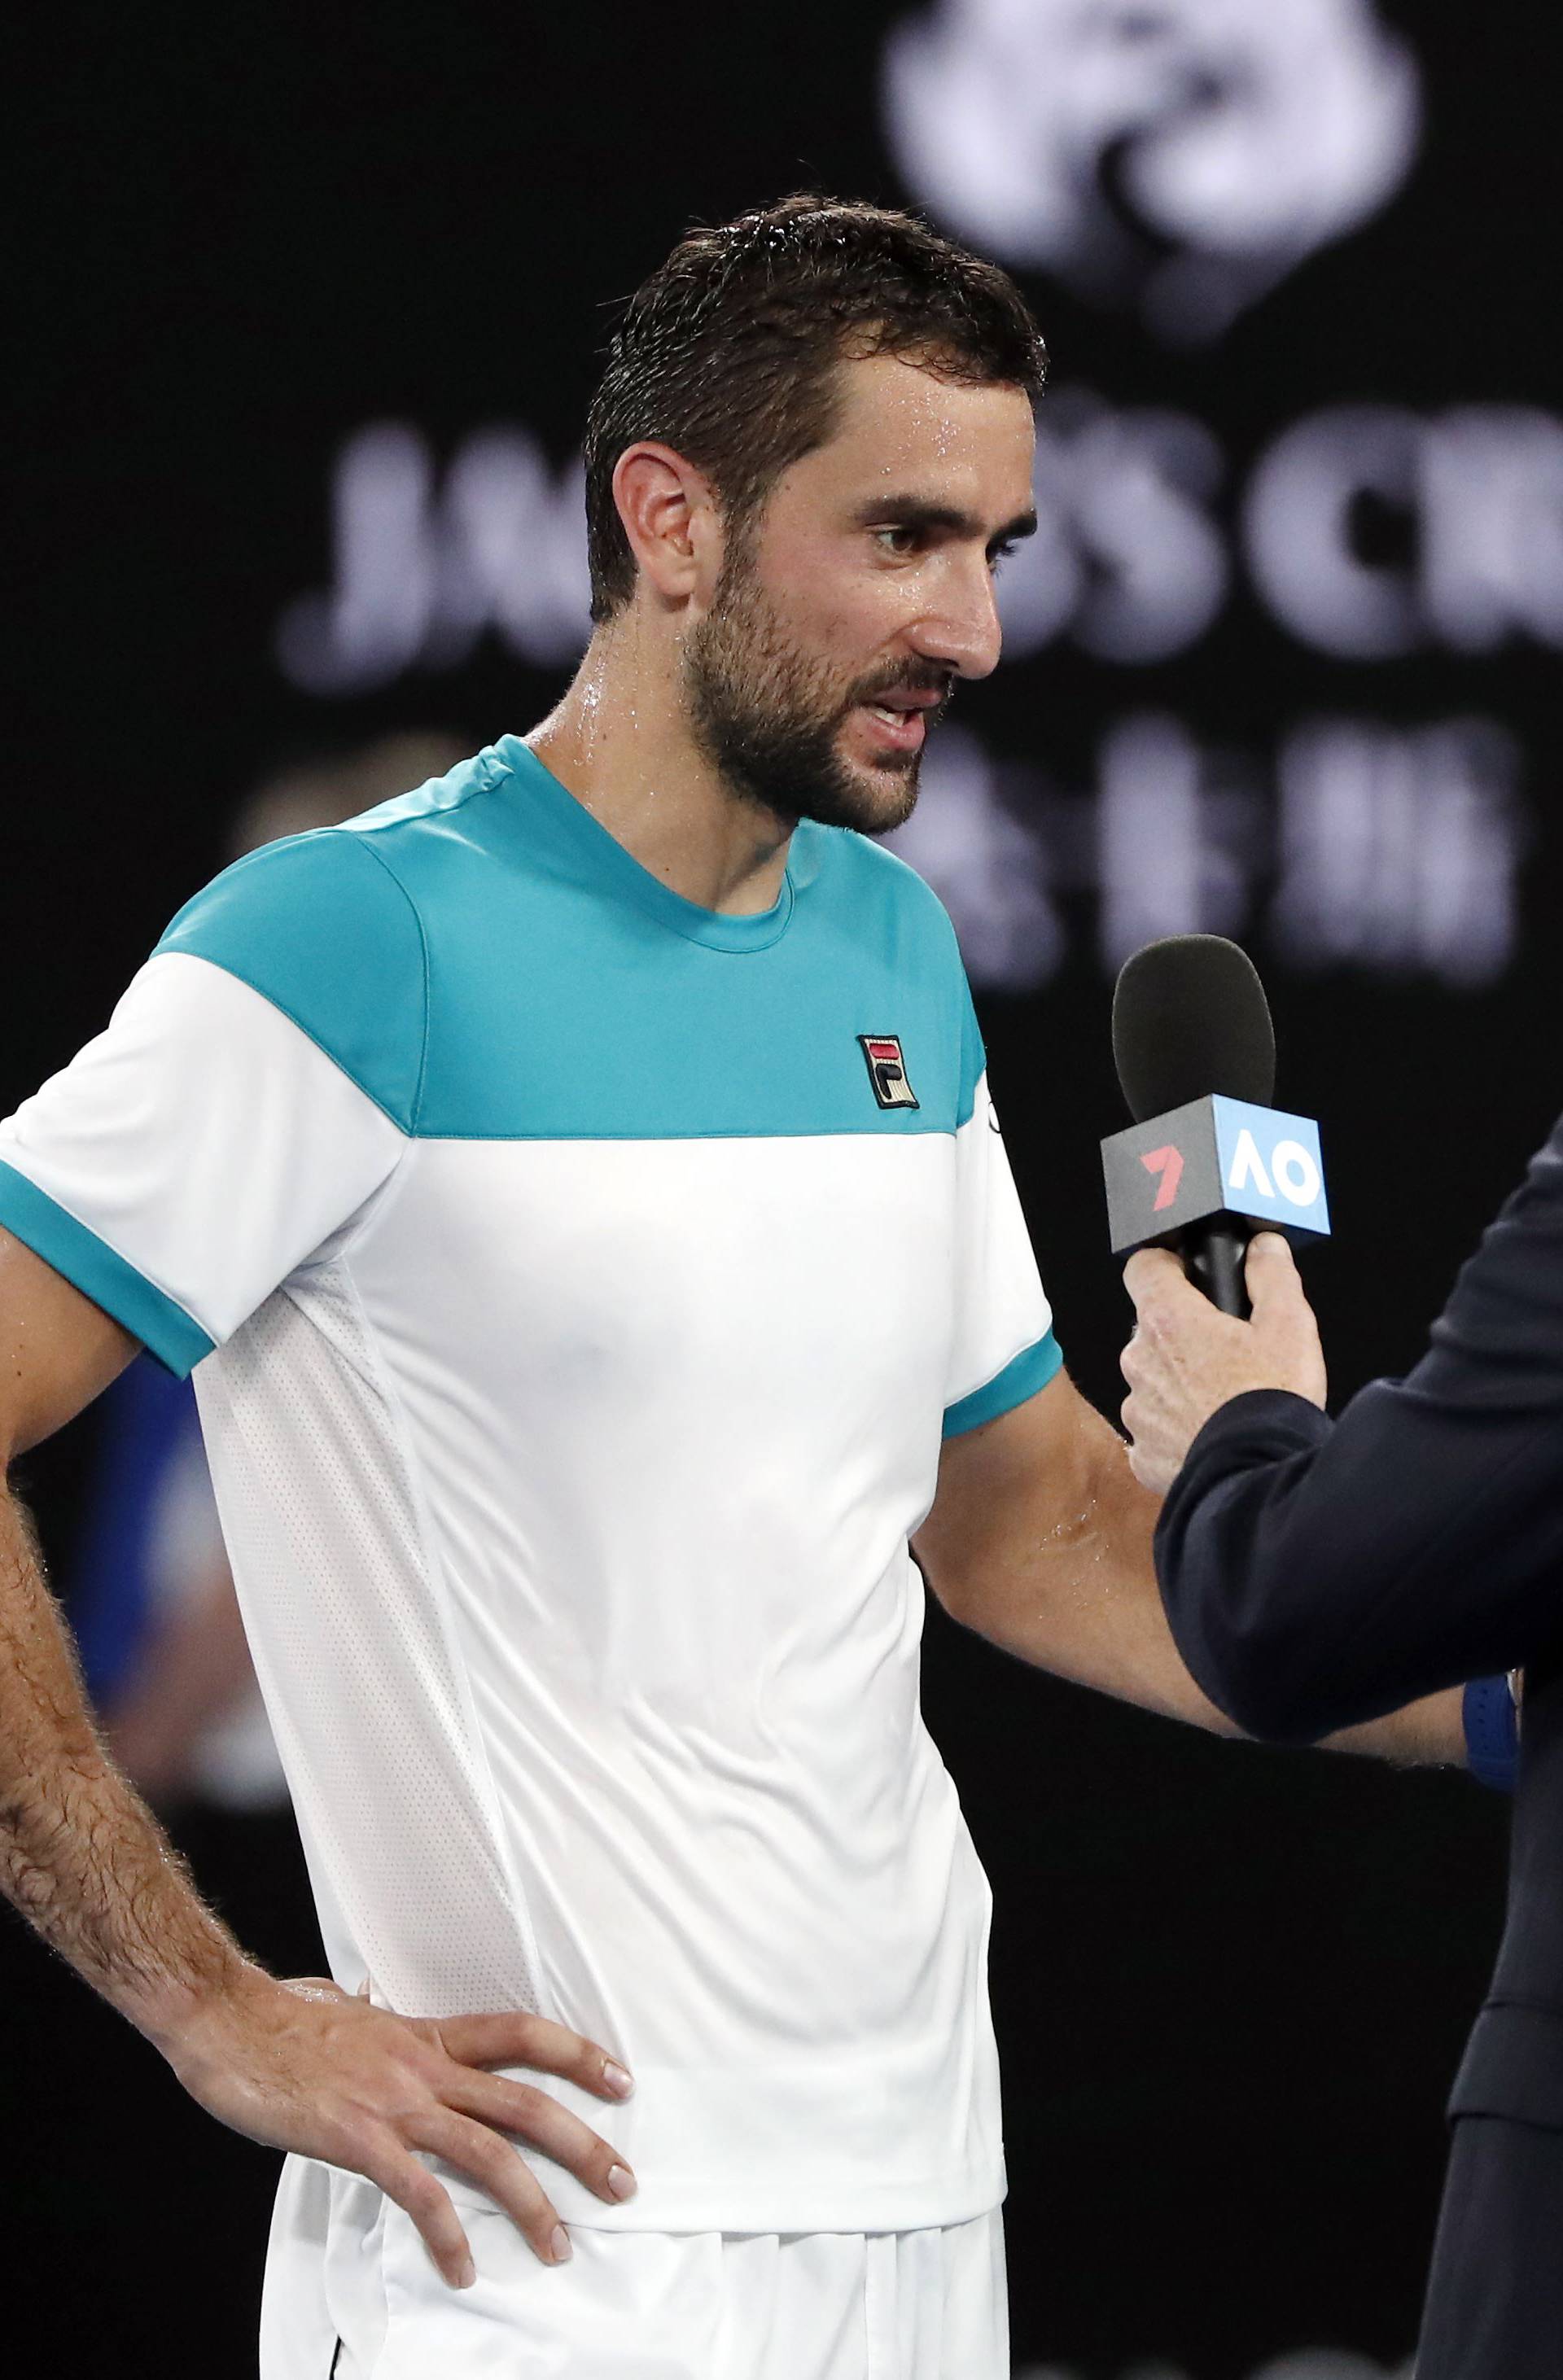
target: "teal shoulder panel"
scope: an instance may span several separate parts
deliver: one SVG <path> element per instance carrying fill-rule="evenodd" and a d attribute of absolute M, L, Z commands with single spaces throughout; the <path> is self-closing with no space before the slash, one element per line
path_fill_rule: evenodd
<path fill-rule="evenodd" d="M 803 823 L 794 834 L 786 882 L 773 909 L 755 917 L 712 913 L 680 897 L 642 867 L 518 739 L 509 736 L 454 771 L 336 829 L 267 848 L 226 872 L 177 918 L 160 947 L 201 954 L 249 982 L 308 1032 L 405 1130 L 443 1138 L 637 1138 L 951 1133 L 971 1113 L 975 1026 L 952 927 L 930 888 L 898 859 L 855 834 Z"/>
<path fill-rule="evenodd" d="M 0 1161 L 0 1227 L 7 1230 L 146 1346 L 167 1369 L 182 1379 L 212 1350 L 214 1343 L 186 1311 L 149 1281 L 101 1238 L 15 1169 Z"/>
<path fill-rule="evenodd" d="M 224 872 L 178 914 L 157 947 L 159 954 L 177 953 L 201 957 L 244 981 L 299 1026 L 405 1131 L 413 1128 L 423 1069 L 427 1007 L 427 971 L 423 934 L 415 905 L 370 838 L 332 828 L 265 846 Z"/>
<path fill-rule="evenodd" d="M 422 920 L 429 964 L 428 1057 L 416 1131 L 431 1137 L 629 1138 L 952 1133 L 969 1105 L 966 986 L 948 918 L 922 880 L 879 847 L 853 834 L 804 824 L 795 833 L 784 893 L 763 917 L 720 917 L 679 898 L 645 870 L 523 746 L 509 737 L 453 780 L 358 820 L 347 832 L 376 849 Z M 900 1082 L 876 1064 L 865 1044 L 877 1040 L 899 1045 Z"/>
<path fill-rule="evenodd" d="M 961 1435 L 1020 1405 L 1044 1389 L 1061 1368 L 1063 1356 L 1055 1334 L 1050 1330 L 1044 1338 L 1020 1352 L 994 1378 L 945 1411 L 942 1435 L 946 1439 Z"/>

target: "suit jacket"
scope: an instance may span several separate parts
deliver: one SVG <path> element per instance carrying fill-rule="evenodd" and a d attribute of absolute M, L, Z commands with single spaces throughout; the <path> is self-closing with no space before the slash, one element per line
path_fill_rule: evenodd
<path fill-rule="evenodd" d="M 1167 1500 L 1156 1535 L 1156 1562 L 1170 1624 L 1190 1670 L 1213 1700 L 1251 1734 L 1279 1742 L 1302 1742 L 1482 1674 L 1523 1667 L 1526 1683 L 1508 1920 L 1496 1974 L 1453 2092 L 1452 2112 L 1504 2115 L 1563 2129 L 1563 1123 L 1459 1276 L 1423 1358 L 1404 1380 L 1372 1383 L 1332 1422 L 1301 1398 L 1265 1390 L 1233 1399 L 1201 1432 Z"/>

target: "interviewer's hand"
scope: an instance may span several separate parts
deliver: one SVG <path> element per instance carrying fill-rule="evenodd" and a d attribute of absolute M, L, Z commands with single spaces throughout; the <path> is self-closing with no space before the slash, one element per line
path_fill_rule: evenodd
<path fill-rule="evenodd" d="M 633 2085 L 604 2050 L 541 2017 L 516 2012 L 414 2021 L 400 2018 L 318 1978 L 282 1983 L 244 1963 L 159 2042 L 180 2081 L 210 2113 L 255 2140 L 364 2174 L 411 2217 L 446 2282 L 464 2288 L 475 2277 L 470 2245 L 447 2192 L 415 2152 L 438 2155 L 482 2185 L 518 2226 L 542 2261 L 556 2265 L 569 2256 L 568 2238 L 543 2189 L 505 2135 L 514 2135 L 543 2149 L 611 2204 L 633 2194 L 634 2180 L 612 2148 L 543 2092 L 483 2070 L 518 2064 L 569 2079 L 605 2099 L 623 2099 Z"/>
<path fill-rule="evenodd" d="M 1288 1390 L 1323 1407 L 1327 1393 L 1325 1365 L 1314 1317 L 1304 1296 L 1289 1246 L 1277 1232 L 1261 1232 L 1250 1243 L 1245 1276 L 1253 1315 L 1247 1322 L 1223 1315 L 1188 1281 L 1178 1260 L 1165 1249 L 1139 1250 L 1128 1262 L 1124 1278 L 1137 1315 L 1136 1330 L 1122 1354 L 1121 1368 L 1131 1390 L 1121 1411 L 1131 1441 L 1130 1464 L 1141 1484 L 1164 1494 L 1178 1474 L 1193 1439 L 1215 1412 L 1241 1392 L 1263 1388 Z"/>

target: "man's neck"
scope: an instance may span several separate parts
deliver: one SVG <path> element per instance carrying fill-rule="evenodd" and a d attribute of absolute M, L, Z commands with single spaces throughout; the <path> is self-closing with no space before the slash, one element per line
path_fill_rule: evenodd
<path fill-rule="evenodd" d="M 538 759 L 641 865 L 677 893 L 701 906 L 727 915 L 759 915 L 773 906 L 782 890 L 792 821 L 734 794 L 693 742 L 683 703 L 678 653 L 661 636 L 651 636 L 634 613 L 596 632 L 570 687 L 556 710 L 525 739 Z"/>

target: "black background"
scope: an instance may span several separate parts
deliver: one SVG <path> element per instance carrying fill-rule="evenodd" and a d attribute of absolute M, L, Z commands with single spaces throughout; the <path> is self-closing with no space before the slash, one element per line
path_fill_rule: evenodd
<path fill-rule="evenodd" d="M 876 85 L 890 6 L 530 12 L 457 0 L 443 9 L 165 2 L 155 13 L 56 4 L 12 146 L 12 455 L 22 499 L 0 902 L 0 1099 L 8 1107 L 92 1033 L 175 907 L 222 862 L 234 805 L 268 766 L 397 723 L 447 727 L 473 746 L 537 717 L 560 687 L 487 640 L 458 672 L 415 671 L 371 696 L 325 701 L 287 688 L 272 650 L 282 606 L 329 577 L 326 472 L 343 439 L 367 420 L 408 419 L 443 452 L 483 423 L 524 419 L 563 467 L 576 445 L 606 316 L 695 213 L 713 219 L 804 182 L 904 203 L 878 125 Z M 1106 2380 L 1152 2357 L 1232 2380 L 1284 2349 L 1327 2341 L 1395 2362 L 1410 2354 L 1442 2157 L 1440 2105 L 1496 1941 L 1505 1814 L 1466 1780 L 1214 1743 L 1026 1674 L 932 1615 L 925 1699 L 996 1888 L 994 1988 L 1006 2070 L 1016 2355 Z M 1079 777 L 1105 722 L 1130 705 L 1168 708 L 1205 736 L 1261 747 L 1313 709 L 1419 721 L 1476 708 L 1515 729 L 1534 825 L 1517 963 L 1479 994 L 1342 969 L 1294 977 L 1252 935 L 1277 1014 L 1284 1104 L 1325 1120 L 1337 1240 L 1309 1261 L 1337 1395 L 1413 1358 L 1456 1266 L 1557 1106 L 1557 661 L 1535 644 L 1364 667 L 1308 653 L 1239 589 L 1210 636 L 1173 663 L 1126 673 L 1059 643 L 962 699 L 993 750 Z M 1556 18 L 1424 2 L 1380 13 L 1412 34 L 1428 103 L 1421 160 L 1377 221 L 1307 262 L 1215 346 L 1182 354 L 1029 276 L 1061 378 L 1215 423 L 1238 471 L 1299 412 L 1338 401 L 1563 403 L 1557 330 Z M 0 1937 L 7 2301 L 47 2310 L 48 2369 L 238 2374 L 250 2366 L 270 2160 L 191 2111 L 156 2058 L 8 1922 Z M 1096 1138 L 1122 1121 L 1106 1044 L 1109 984 L 1075 916 L 1069 958 L 1041 995 L 983 1002 L 992 1071 L 1071 1369 L 1112 1410 L 1125 1306 L 1102 1240 Z M 257 1949 L 307 1963 L 292 1878 L 271 1837 L 235 1823 L 190 1844 L 200 1875 Z M 67 1557 L 92 1416 L 28 1465 L 48 1545 Z"/>

